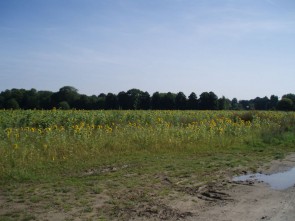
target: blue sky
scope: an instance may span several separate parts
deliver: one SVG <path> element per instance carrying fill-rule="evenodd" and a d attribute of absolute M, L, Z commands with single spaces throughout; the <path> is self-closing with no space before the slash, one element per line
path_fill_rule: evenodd
<path fill-rule="evenodd" d="M 111 92 L 116 93 L 133 88 L 137 88 L 152 93 L 156 91 L 165 92 L 183 92 L 187 95 L 194 91 L 197 95 L 205 91 L 213 91 L 219 96 L 242 99 L 269 96 L 273 94 L 280 96 L 287 93 L 295 93 L 295 0 L 290 0 L 0 0 L 0 90 L 19 88 L 56 91 L 61 87 L 67 85 L 76 87 L 80 92 L 88 95 Z"/>

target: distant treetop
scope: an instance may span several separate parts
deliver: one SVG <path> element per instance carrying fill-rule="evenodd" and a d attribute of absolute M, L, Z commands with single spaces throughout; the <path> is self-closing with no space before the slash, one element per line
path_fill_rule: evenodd
<path fill-rule="evenodd" d="M 117 94 L 111 93 L 88 96 L 84 94 L 79 94 L 77 88 L 70 86 L 64 86 L 56 92 L 46 91 L 38 91 L 34 89 L 27 90 L 23 89 L 17 89 L 5 90 L 0 93 L 0 109 L 50 109 L 54 108 L 65 109 L 78 109 L 93 110 L 106 109 L 110 110 L 114 109 L 131 110 L 190 110 L 270 110 L 295 111 L 295 94 L 290 93 L 283 96 L 280 101 L 277 96 L 273 95 L 269 98 L 265 96 L 261 98 L 257 97 L 253 99 L 239 101 L 235 98 L 231 100 L 222 96 L 220 99 L 213 91 L 200 93 L 199 97 L 193 91 L 188 97 L 182 92 L 174 93 L 170 92 L 164 93 L 156 92 L 151 95 L 147 92 L 142 91 L 134 88 L 127 91 L 122 91 Z"/>

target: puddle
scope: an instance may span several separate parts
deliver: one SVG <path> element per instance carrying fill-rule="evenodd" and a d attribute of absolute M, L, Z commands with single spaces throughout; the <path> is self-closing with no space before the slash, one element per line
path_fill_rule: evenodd
<path fill-rule="evenodd" d="M 286 189 L 290 187 L 294 186 L 295 182 L 295 168 L 292 168 L 291 170 L 284 172 L 277 173 L 268 175 L 258 173 L 254 174 L 244 175 L 236 177 L 233 178 L 233 181 L 262 181 L 269 184 L 271 187 L 271 188 L 279 190 Z"/>

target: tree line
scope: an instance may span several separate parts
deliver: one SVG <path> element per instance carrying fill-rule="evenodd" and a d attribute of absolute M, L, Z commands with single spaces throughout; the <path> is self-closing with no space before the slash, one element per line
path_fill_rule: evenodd
<path fill-rule="evenodd" d="M 27 90 L 23 89 L 13 89 L 0 92 L 0 109 L 44 109 L 46 110 L 55 108 L 62 109 L 106 110 L 113 110 L 117 109 L 128 110 L 211 110 L 274 110 L 295 111 L 295 94 L 290 93 L 285 95 L 279 100 L 278 96 L 272 95 L 269 97 L 259 97 L 249 100 L 238 100 L 235 98 L 231 100 L 223 96 L 219 98 L 214 92 L 203 92 L 198 96 L 193 92 L 187 97 L 183 92 L 173 93 L 169 92 L 165 93 L 156 92 L 151 95 L 138 89 L 131 89 L 127 91 L 122 91 L 117 94 L 111 93 L 88 96 L 84 94 L 79 94 L 77 89 L 71 86 L 64 86 L 56 92 L 46 91 L 38 91 L 34 89 Z"/>

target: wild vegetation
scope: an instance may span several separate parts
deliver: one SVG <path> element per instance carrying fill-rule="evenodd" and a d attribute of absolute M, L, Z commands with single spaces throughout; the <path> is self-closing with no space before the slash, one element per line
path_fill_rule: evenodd
<path fill-rule="evenodd" d="M 259 97 L 249 100 L 238 100 L 235 98 L 231 100 L 223 96 L 219 98 L 214 92 L 202 92 L 199 97 L 193 92 L 187 97 L 183 92 L 173 93 L 162 93 L 156 92 L 151 95 L 138 89 L 131 89 L 126 92 L 122 91 L 117 94 L 111 93 L 88 96 L 83 94 L 79 94 L 76 88 L 69 86 L 64 86 L 58 92 L 30 90 L 18 89 L 6 90 L 0 93 L 0 109 L 49 109 L 56 108 L 61 109 L 108 110 L 115 110 L 119 109 L 124 110 L 203 110 L 279 110 L 290 111 L 295 110 L 295 94 L 286 94 L 279 100 L 278 96 L 272 95 L 269 97 Z"/>
<path fill-rule="evenodd" d="M 237 173 L 243 170 L 255 170 L 260 163 L 276 158 L 281 158 L 285 154 L 294 150 L 295 138 L 294 134 L 295 118 L 295 112 L 245 111 L 152 111 L 135 110 L 131 111 L 109 110 L 87 111 L 71 110 L 67 111 L 52 109 L 54 110 L 0 110 L 0 177 L 2 190 L 1 194 L 6 194 L 7 202 L 16 202 L 27 205 L 34 215 L 36 207 L 43 215 L 45 208 L 54 209 L 56 204 L 62 207 L 59 212 L 66 211 L 75 216 L 74 209 L 82 208 L 79 214 L 95 214 L 110 219 L 117 217 L 127 220 L 129 212 L 139 205 L 146 204 L 160 205 L 158 196 L 163 197 L 174 191 L 181 192 L 193 187 L 219 179 L 226 173 Z M 92 194 L 96 195 L 103 194 L 108 195 L 107 202 L 102 205 L 94 207 Z M 9 216 L 9 210 L 5 209 L 6 213 L 0 214 L 0 218 Z M 25 209 L 18 212 L 20 217 L 26 217 Z M 78 195 L 77 199 L 70 198 L 69 193 Z M 58 193 L 66 194 L 65 198 Z M 81 198 L 87 201 L 81 202 Z"/>
<path fill-rule="evenodd" d="M 295 123 L 295 113 L 271 112 L 235 112 L 201 111 L 197 112 L 189 111 L 69 111 L 34 111 L 29 110 L 25 111 L 0 111 L 1 127 L 1 147 L 0 151 L 1 159 L 0 171 L 2 176 L 19 179 L 37 169 L 69 162 L 83 161 L 89 158 L 97 159 L 126 153 L 141 152 L 155 153 L 160 152 L 185 152 L 189 150 L 195 153 L 205 150 L 215 149 L 221 151 L 229 150 L 232 146 L 242 145 L 246 143 L 255 143 L 260 138 L 273 140 L 282 133 L 289 130 Z"/>

